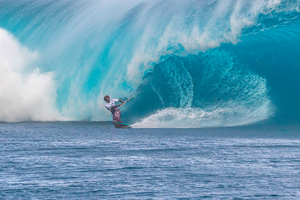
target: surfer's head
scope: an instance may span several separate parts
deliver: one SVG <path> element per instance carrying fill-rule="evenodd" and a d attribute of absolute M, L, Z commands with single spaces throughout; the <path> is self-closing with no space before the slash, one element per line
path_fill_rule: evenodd
<path fill-rule="evenodd" d="M 105 100 L 108 104 L 110 101 L 110 96 L 106 95 L 104 97 L 104 102 Z"/>

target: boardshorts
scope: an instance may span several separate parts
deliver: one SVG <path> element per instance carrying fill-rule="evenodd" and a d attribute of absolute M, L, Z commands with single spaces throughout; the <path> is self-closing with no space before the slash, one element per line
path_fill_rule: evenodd
<path fill-rule="evenodd" d="M 119 109 L 115 109 L 114 113 L 113 114 L 113 123 L 118 122 L 122 121 L 121 120 L 121 111 Z"/>

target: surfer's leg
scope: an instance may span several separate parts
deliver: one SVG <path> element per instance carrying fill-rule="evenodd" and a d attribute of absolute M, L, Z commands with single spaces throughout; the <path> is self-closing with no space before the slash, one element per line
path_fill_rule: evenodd
<path fill-rule="evenodd" d="M 117 128 L 122 128 L 124 125 L 118 123 L 114 123 L 116 129 Z"/>

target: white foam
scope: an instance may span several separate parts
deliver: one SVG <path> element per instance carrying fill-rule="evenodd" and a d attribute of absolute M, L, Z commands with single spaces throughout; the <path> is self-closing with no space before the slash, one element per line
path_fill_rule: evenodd
<path fill-rule="evenodd" d="M 33 66 L 29 66 L 33 61 L 37 59 L 38 55 L 36 52 L 30 52 L 27 48 L 22 46 L 13 36 L 4 29 L 0 29 L 0 121 L 14 122 L 32 120 L 42 121 L 62 119 L 59 114 L 59 113 L 55 107 L 56 91 L 56 85 L 54 79 L 54 73 L 52 72 L 41 73 L 38 68 L 31 70 Z"/>
<path fill-rule="evenodd" d="M 232 104 L 225 107 L 220 108 L 216 107 L 200 108 L 168 108 L 161 110 L 157 111 L 156 113 L 141 120 L 137 123 L 131 126 L 137 128 L 192 128 L 215 127 L 220 127 L 235 126 L 251 124 L 257 122 L 267 119 L 272 114 L 271 103 L 268 99 L 261 106 L 253 108 Z"/>

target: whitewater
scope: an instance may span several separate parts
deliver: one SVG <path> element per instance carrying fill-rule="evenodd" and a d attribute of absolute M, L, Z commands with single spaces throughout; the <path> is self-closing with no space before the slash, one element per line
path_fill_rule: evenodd
<path fill-rule="evenodd" d="M 9 122 L 32 121 L 111 121 L 111 114 L 105 110 L 103 96 L 107 94 L 114 98 L 126 99 L 141 86 L 141 90 L 122 108 L 123 119 L 138 128 L 188 128 L 237 126 L 267 121 L 282 122 L 298 121 L 300 108 L 298 103 L 300 99 L 299 87 L 300 59 L 300 1 L 278 0 L 211 0 L 207 1 L 193 0 L 135 0 L 127 1 L 115 0 L 89 1 L 79 0 L 49 1 L 35 0 L 0 0 L 0 121 Z"/>

